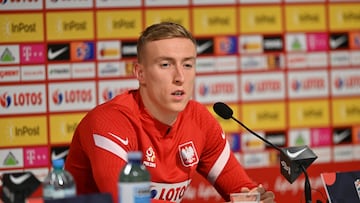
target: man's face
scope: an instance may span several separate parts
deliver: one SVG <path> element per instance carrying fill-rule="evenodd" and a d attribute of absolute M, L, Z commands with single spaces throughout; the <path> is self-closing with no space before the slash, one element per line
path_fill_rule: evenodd
<path fill-rule="evenodd" d="M 141 64 L 136 64 L 135 72 L 140 83 L 141 88 L 140 89 L 145 106 L 149 109 L 152 114 L 159 114 L 154 117 L 167 115 L 171 116 L 183 110 L 192 96 L 195 77 L 195 66 L 196 48 L 190 39 L 183 38 L 174 38 L 170 39 L 166 39 L 149 42 L 145 45 L 143 57 L 141 60 Z"/>

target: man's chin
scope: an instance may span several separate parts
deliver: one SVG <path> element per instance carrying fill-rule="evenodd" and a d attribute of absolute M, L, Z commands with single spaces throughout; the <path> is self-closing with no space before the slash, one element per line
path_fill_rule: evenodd
<path fill-rule="evenodd" d="M 186 106 L 187 105 L 182 103 L 180 104 L 176 104 L 172 107 L 172 111 L 175 113 L 179 113 L 183 111 L 184 111 L 184 110 Z"/>

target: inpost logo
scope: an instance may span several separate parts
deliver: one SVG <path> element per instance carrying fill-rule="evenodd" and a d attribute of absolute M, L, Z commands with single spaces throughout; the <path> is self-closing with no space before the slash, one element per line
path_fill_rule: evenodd
<path fill-rule="evenodd" d="M 41 14 L 5 14 L 0 16 L 0 28 L 3 30 L 0 34 L 0 42 L 15 42 L 38 41 L 42 41 L 44 37 L 43 32 L 43 18 Z"/>

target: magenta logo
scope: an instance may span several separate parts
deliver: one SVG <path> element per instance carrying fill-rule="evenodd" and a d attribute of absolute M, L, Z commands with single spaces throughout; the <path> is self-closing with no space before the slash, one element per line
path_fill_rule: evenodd
<path fill-rule="evenodd" d="M 4 93 L 0 96 L 0 103 L 3 108 L 9 108 L 9 107 L 11 104 L 11 96 L 7 94 L 9 93 L 6 92 Z"/>
<path fill-rule="evenodd" d="M 307 46 L 309 51 L 327 51 L 328 49 L 328 35 L 325 33 L 313 33 L 307 35 Z"/>
<path fill-rule="evenodd" d="M 59 105 L 63 102 L 64 97 L 62 93 L 58 90 L 58 89 L 54 91 L 52 95 L 52 99 L 54 103 L 54 104 Z"/>
<path fill-rule="evenodd" d="M 20 45 L 20 59 L 21 63 L 25 64 L 29 64 L 42 63 L 45 61 L 45 50 L 44 45 L 40 44 L 23 44 L 25 45 Z"/>
<path fill-rule="evenodd" d="M 48 149 L 47 147 L 35 147 L 33 148 L 24 148 L 24 165 L 25 167 L 40 166 L 47 166 L 49 162 Z"/>
<path fill-rule="evenodd" d="M 316 129 L 311 129 L 311 145 L 314 146 L 327 146 L 331 145 L 332 141 L 331 130 L 330 128 L 314 128 Z"/>

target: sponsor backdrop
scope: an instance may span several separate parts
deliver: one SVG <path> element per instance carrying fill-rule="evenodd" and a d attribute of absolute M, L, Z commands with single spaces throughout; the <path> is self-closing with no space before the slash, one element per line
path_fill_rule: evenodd
<path fill-rule="evenodd" d="M 194 98 L 212 109 L 212 103 L 219 101 L 227 103 L 234 109 L 234 116 L 264 137 L 281 147 L 303 145 L 309 145 L 319 157 L 308 170 L 313 190 L 313 199 L 326 200 L 320 176 L 321 172 L 360 170 L 360 1 L 328 0 L 181 0 L 174 1 L 160 0 L 31 0 L 18 1 L 0 0 L 0 172 L 31 170 L 42 180 L 49 170 L 51 159 L 66 157 L 74 129 L 84 114 L 96 105 L 100 104 L 127 90 L 138 86 L 131 72 L 136 53 L 136 40 L 143 28 L 155 22 L 168 20 L 179 23 L 191 30 L 198 40 L 197 76 Z M 280 174 L 278 153 L 231 121 L 225 121 L 215 115 L 224 127 L 233 150 L 250 175 L 276 193 L 278 202 L 304 202 L 303 191 L 304 175 L 292 184 L 288 183 Z M 223 202 L 221 198 L 202 177 L 196 176 L 185 196 L 185 202 Z M 166 196 L 176 195 L 176 191 L 169 191 Z"/>

